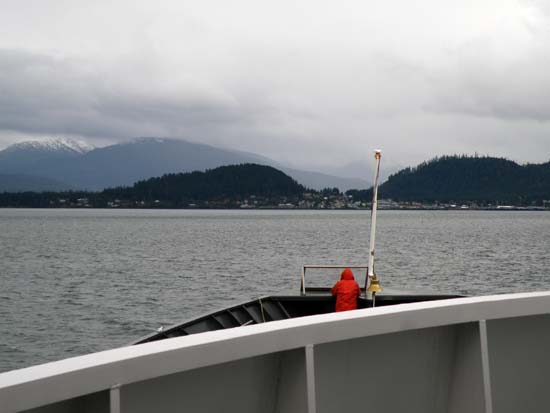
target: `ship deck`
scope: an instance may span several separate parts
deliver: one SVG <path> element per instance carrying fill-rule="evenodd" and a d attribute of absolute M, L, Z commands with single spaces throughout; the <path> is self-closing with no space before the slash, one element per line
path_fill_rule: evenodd
<path fill-rule="evenodd" d="M 321 287 L 317 288 L 312 287 L 306 289 L 304 295 L 297 295 L 265 296 L 186 320 L 143 337 L 131 344 L 139 344 L 171 338 L 212 331 L 294 318 L 330 313 L 334 312 L 335 300 L 331 295 L 330 288 Z M 421 294 L 388 289 L 376 296 L 376 307 L 462 297 L 457 295 L 430 293 Z M 370 308 L 374 305 L 371 299 L 365 298 L 364 289 L 362 295 L 357 302 L 359 309 Z"/>
<path fill-rule="evenodd" d="M 550 292 L 541 292 L 425 301 L 301 317 L 172 338 L 95 353 L 0 374 L 0 410 L 4 413 L 26 411 L 30 413 L 64 413 L 71 412 L 122 413 L 225 412 L 229 413 L 284 412 L 332 413 L 350 411 L 437 413 L 442 412 L 503 413 L 548 411 L 550 400 L 547 383 L 550 379 L 550 360 L 547 355 L 550 344 Z M 305 299 L 328 303 L 327 297 L 310 296 Z"/>

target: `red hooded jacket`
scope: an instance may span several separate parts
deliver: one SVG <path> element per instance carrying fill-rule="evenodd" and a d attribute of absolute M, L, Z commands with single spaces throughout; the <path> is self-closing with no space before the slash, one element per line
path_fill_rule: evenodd
<path fill-rule="evenodd" d="M 352 271 L 347 267 L 341 274 L 341 279 L 333 286 L 331 291 L 333 296 L 336 296 L 336 312 L 342 311 L 353 310 L 357 308 L 357 299 L 360 295 L 360 288 L 358 284 L 355 280 Z"/>

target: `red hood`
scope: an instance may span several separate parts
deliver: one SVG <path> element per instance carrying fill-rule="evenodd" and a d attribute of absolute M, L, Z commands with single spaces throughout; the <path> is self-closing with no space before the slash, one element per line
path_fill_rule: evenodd
<path fill-rule="evenodd" d="M 345 268 L 343 272 L 341 274 L 341 280 L 354 280 L 354 276 L 352 272 L 349 268 Z"/>

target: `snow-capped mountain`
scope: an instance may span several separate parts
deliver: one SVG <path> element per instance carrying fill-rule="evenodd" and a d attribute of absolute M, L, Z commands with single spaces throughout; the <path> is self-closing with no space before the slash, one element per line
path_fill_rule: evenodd
<path fill-rule="evenodd" d="M 34 140 L 17 143 L 10 146 L 0 152 L 0 174 L 21 174 L 33 176 L 41 176 L 63 181 L 63 177 L 53 177 L 43 174 L 43 167 L 45 163 L 56 164 L 83 156 L 94 148 L 84 143 L 71 139 L 46 139 L 42 140 Z"/>
<path fill-rule="evenodd" d="M 225 165 L 247 163 L 254 163 L 271 166 L 280 169 L 305 186 L 314 189 L 329 187 L 338 187 L 343 190 L 351 188 L 361 189 L 368 187 L 368 182 L 357 179 L 337 177 L 319 173 L 286 168 L 275 161 L 257 154 L 220 148 L 176 139 L 162 138 L 141 138 L 132 141 L 89 150 L 88 146 L 69 140 L 32 141 L 13 145 L 0 152 L 0 173 L 10 177 L 16 174 L 50 179 L 76 189 L 100 190 L 109 187 L 131 185 L 137 181 L 169 173 L 186 172 L 210 169 Z"/>
<path fill-rule="evenodd" d="M 93 147 L 84 142 L 73 139 L 65 138 L 51 138 L 43 140 L 34 140 L 26 141 L 14 144 L 6 148 L 3 152 L 12 153 L 22 151 L 27 151 L 38 152 L 42 151 L 52 153 L 56 152 L 65 153 L 83 154 L 94 149 Z"/>

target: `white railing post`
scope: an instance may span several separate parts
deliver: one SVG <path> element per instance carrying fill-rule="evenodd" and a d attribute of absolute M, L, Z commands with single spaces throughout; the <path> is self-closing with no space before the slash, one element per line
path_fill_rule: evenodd
<path fill-rule="evenodd" d="M 485 413 L 493 413 L 492 396 L 490 374 L 489 352 L 488 343 L 487 333 L 486 320 L 480 320 L 479 323 L 480 343 L 481 347 L 482 371 L 483 379 L 484 394 L 485 404 Z"/>
<path fill-rule="evenodd" d="M 110 387 L 110 413 L 119 413 L 121 412 L 120 405 L 120 384 L 117 384 Z"/>
<path fill-rule="evenodd" d="M 316 413 L 316 402 L 315 379 L 314 356 L 314 344 L 309 344 L 305 346 L 306 375 L 307 397 L 307 409 L 308 413 Z"/>

